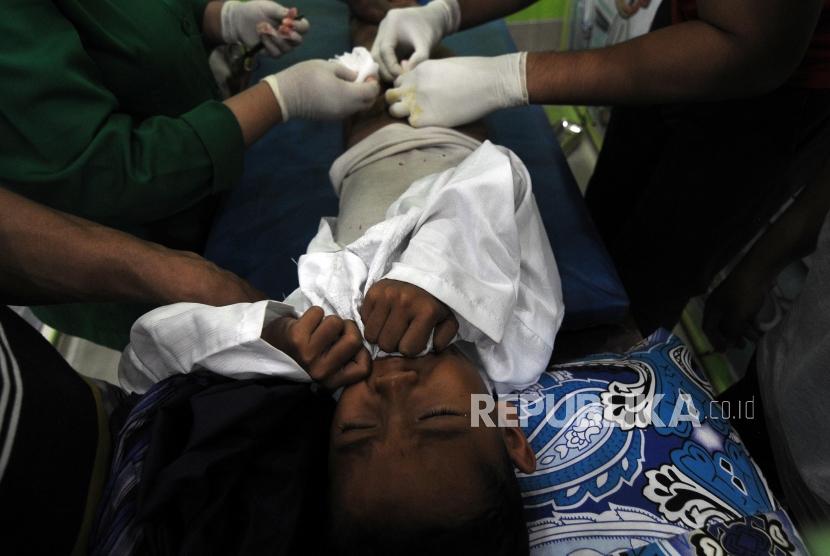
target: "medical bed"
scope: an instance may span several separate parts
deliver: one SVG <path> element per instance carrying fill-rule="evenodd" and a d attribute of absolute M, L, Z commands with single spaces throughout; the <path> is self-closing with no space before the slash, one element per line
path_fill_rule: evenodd
<path fill-rule="evenodd" d="M 328 179 L 329 166 L 344 150 L 342 124 L 290 120 L 272 131 L 247 151 L 245 172 L 240 184 L 228 194 L 218 215 L 206 252 L 208 258 L 246 278 L 269 295 L 278 299 L 297 287 L 295 262 L 317 231 L 320 217 L 337 215 L 338 202 Z M 620 322 L 627 312 L 628 300 L 611 262 L 593 226 L 573 177 L 541 107 L 524 107 L 499 112 L 486 119 L 493 142 L 510 148 L 524 161 L 532 176 L 534 192 L 556 256 L 562 280 L 566 308 L 565 329 L 575 330 Z M 332 0 L 304 0 L 299 7 L 313 25 L 302 47 L 278 60 L 261 57 L 253 76 L 255 80 L 305 59 L 330 57 L 351 49 L 348 6 L 344 3 Z M 505 25 L 499 21 L 449 37 L 444 43 L 458 55 L 497 55 L 516 50 Z"/>

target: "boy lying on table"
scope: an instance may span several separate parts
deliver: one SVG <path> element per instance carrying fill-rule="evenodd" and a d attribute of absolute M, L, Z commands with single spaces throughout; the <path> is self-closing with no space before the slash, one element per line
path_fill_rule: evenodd
<path fill-rule="evenodd" d="M 330 461 L 334 537 L 344 554 L 470 553 L 526 554 L 528 543 L 514 467 L 528 474 L 535 469 L 535 457 L 519 427 L 472 427 L 470 416 L 472 394 L 505 393 L 534 384 L 548 365 L 564 309 L 556 263 L 532 193 L 527 169 L 512 152 L 482 139 L 481 129 L 414 128 L 391 121 L 380 101 L 376 110 L 353 121 L 348 134 L 349 150 L 334 163 L 330 175 L 341 201 L 338 219 L 325 219 L 298 266 L 300 287 L 282 302 L 268 301 L 217 308 L 191 304 L 171 305 L 149 313 L 136 322 L 119 370 L 122 387 L 140 393 L 165 377 L 201 369 L 239 378 L 267 375 L 317 383 L 341 392 L 331 430 Z M 371 28 L 356 26 L 356 33 L 371 39 Z"/>

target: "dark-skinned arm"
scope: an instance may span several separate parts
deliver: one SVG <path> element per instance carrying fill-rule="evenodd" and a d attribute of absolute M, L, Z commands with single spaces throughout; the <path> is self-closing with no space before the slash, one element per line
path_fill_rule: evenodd
<path fill-rule="evenodd" d="M 803 57 L 816 25 L 823 4 L 823 0 L 805 0 L 798 2 L 783 0 L 732 1 L 698 0 L 699 19 L 670 26 L 615 46 L 588 51 L 555 53 L 530 53 L 527 62 L 527 85 L 530 102 L 536 104 L 622 104 L 717 100 L 762 94 L 780 86 L 795 70 Z"/>
<path fill-rule="evenodd" d="M 74 216 L 59 212 L 0 188 L 0 276 L 0 304 L 39 304 L 81 302 L 128 302 L 162 304 L 187 301 L 213 305 L 224 305 L 262 300 L 266 296 L 240 278 L 193 253 L 172 250 Z"/>

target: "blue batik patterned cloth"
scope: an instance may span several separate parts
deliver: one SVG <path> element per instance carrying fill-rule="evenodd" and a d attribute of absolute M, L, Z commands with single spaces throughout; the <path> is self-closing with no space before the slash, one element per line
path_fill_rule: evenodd
<path fill-rule="evenodd" d="M 537 457 L 537 469 L 532 475 L 518 474 L 526 508 L 533 555 L 632 553 L 637 554 L 795 554 L 803 551 L 803 544 L 768 488 L 766 482 L 712 396 L 710 384 L 694 365 L 689 351 L 680 340 L 661 330 L 625 355 L 601 355 L 554 367 L 535 386 L 518 393 L 518 404 L 524 430 Z M 737 552 L 718 544 L 723 540 Z"/>

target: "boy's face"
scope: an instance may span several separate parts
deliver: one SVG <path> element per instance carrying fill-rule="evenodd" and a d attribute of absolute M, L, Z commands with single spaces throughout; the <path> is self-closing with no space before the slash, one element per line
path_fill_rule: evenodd
<path fill-rule="evenodd" d="M 463 519 L 466 513 L 474 514 L 484 496 L 480 491 L 482 469 L 487 465 L 496 466 L 504 459 L 505 441 L 503 429 L 470 425 L 470 394 L 488 394 L 476 367 L 453 347 L 441 353 L 417 358 L 390 358 L 374 361 L 369 379 L 346 388 L 339 401 L 332 425 L 329 465 L 336 503 L 349 505 L 349 510 L 357 515 L 373 516 L 394 514 L 398 518 L 425 516 Z"/>

